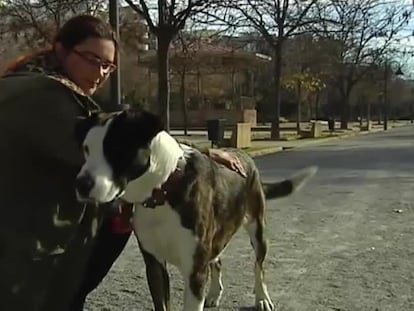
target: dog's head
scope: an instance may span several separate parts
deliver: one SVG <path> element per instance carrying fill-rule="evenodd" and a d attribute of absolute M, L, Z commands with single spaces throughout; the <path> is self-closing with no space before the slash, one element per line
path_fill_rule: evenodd
<path fill-rule="evenodd" d="M 122 195 L 128 183 L 144 174 L 150 165 L 150 143 L 157 134 L 163 130 L 161 119 L 154 114 L 141 110 L 127 110 L 122 112 L 108 113 L 97 113 L 87 118 L 78 120 L 76 127 L 76 138 L 83 151 L 85 162 L 77 176 L 75 186 L 78 199 L 82 201 L 92 201 L 102 203 L 109 202 Z"/>

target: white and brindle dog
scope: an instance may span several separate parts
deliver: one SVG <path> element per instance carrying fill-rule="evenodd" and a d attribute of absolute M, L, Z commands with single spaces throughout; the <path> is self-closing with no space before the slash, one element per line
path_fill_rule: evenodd
<path fill-rule="evenodd" d="M 258 310 L 275 310 L 264 281 L 263 264 L 267 249 L 264 233 L 266 200 L 289 195 L 299 188 L 317 171 L 316 167 L 306 168 L 288 180 L 263 185 L 253 160 L 243 152 L 233 149 L 229 152 L 236 152 L 247 173 L 246 179 L 236 172 L 222 166 L 207 156 L 192 148 L 181 145 L 163 129 L 160 119 L 153 114 L 143 111 L 126 111 L 112 114 L 97 114 L 80 122 L 77 128 L 77 134 L 85 155 L 85 162 L 77 177 L 76 188 L 78 199 L 104 203 L 118 198 L 135 204 L 133 223 L 135 234 L 146 265 L 147 280 L 156 311 L 170 310 L 170 290 L 166 262 L 175 265 L 183 276 L 185 285 L 183 302 L 185 311 L 199 311 L 207 307 L 218 306 L 223 291 L 220 256 L 233 236 L 242 225 L 246 229 L 255 252 L 255 302 Z M 208 293 L 206 287 L 211 274 L 211 284 Z"/>

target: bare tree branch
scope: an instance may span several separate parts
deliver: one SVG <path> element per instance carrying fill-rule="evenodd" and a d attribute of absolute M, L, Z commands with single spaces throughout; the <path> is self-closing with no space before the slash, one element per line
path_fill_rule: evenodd
<path fill-rule="evenodd" d="M 91 13 L 96 12 L 103 8 L 104 0 L 94 1 L 68 0 L 40 0 L 36 1 L 26 0 L 5 0 L 2 12 L 2 17 L 0 23 L 0 32 L 8 33 L 13 36 L 26 39 L 25 45 L 32 47 L 42 46 L 53 41 L 54 34 L 61 25 L 62 21 L 76 14 L 85 13 Z"/>
<path fill-rule="evenodd" d="M 273 75 L 274 85 L 275 120 L 272 125 L 272 137 L 278 139 L 280 135 L 279 121 L 280 117 L 280 104 L 281 100 L 280 95 L 282 70 L 283 64 L 282 57 L 284 44 L 288 39 L 306 31 L 307 26 L 319 21 L 317 15 L 312 10 L 316 5 L 317 0 L 304 0 L 300 1 L 284 0 L 227 0 L 217 5 L 222 8 L 231 10 L 234 14 L 229 14 L 226 18 L 233 17 L 230 23 L 235 20 L 250 30 L 253 29 L 261 34 L 261 35 L 273 51 L 274 61 L 274 71 Z M 216 15 L 218 20 L 224 19 L 218 12 Z"/>
<path fill-rule="evenodd" d="M 355 86 L 363 79 L 372 67 L 371 65 L 380 62 L 383 56 L 389 54 L 392 49 L 392 46 L 396 43 L 397 35 L 407 23 L 412 16 L 405 6 L 392 1 L 374 0 L 350 0 L 346 1 L 336 0 L 331 0 L 325 7 L 320 9 L 321 22 L 316 26 L 314 30 L 319 37 L 335 42 L 339 48 L 339 52 L 335 60 L 332 64 L 332 70 L 331 75 L 334 83 L 342 95 L 343 101 L 344 113 L 342 117 L 343 123 L 346 121 L 350 95 Z"/>
<path fill-rule="evenodd" d="M 202 11 L 214 1 L 208 0 L 190 0 L 179 2 L 173 0 L 169 1 L 165 0 L 158 0 L 156 10 L 158 20 L 156 23 L 151 15 L 149 4 L 150 0 L 139 0 L 140 8 L 131 0 L 125 0 L 135 12 L 144 17 L 148 25 L 150 32 L 154 34 L 157 38 L 158 50 L 157 48 L 158 71 L 158 105 L 157 110 L 163 117 L 165 122 L 166 130 L 169 131 L 169 48 L 172 41 L 185 26 L 185 24 L 189 17 L 198 12 Z"/>

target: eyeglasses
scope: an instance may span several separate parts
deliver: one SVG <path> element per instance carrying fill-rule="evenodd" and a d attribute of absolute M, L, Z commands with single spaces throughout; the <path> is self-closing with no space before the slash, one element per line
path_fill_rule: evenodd
<path fill-rule="evenodd" d="M 90 64 L 94 66 L 96 66 L 100 68 L 104 71 L 105 74 L 110 73 L 116 70 L 117 66 L 113 63 L 112 62 L 102 61 L 103 60 L 92 52 L 86 51 L 79 51 L 73 48 L 72 52 L 79 56 Z"/>

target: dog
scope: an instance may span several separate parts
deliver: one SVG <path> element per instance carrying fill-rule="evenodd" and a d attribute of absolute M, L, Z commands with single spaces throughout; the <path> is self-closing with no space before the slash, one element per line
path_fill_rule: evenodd
<path fill-rule="evenodd" d="M 289 179 L 279 182 L 265 184 L 261 182 L 259 172 L 252 158 L 238 149 L 227 150 L 237 154 L 247 173 L 245 177 L 221 165 L 197 150 L 179 143 L 165 131 L 160 118 L 149 112 L 141 110 L 129 110 L 115 113 L 98 113 L 77 123 L 76 135 L 85 156 L 85 161 L 76 178 L 76 193 L 79 200 L 103 203 L 119 198 L 135 205 L 133 219 L 134 232 L 146 266 L 147 280 L 156 311 L 170 310 L 170 296 L 169 279 L 166 264 L 176 265 L 184 279 L 183 311 L 200 311 L 207 307 L 218 306 L 223 292 L 220 257 L 233 236 L 242 225 L 247 231 L 256 256 L 254 289 L 256 309 L 266 311 L 275 310 L 264 280 L 264 262 L 267 250 L 267 246 L 264 234 L 266 200 L 287 196 L 302 187 L 317 171 L 316 167 L 305 168 Z M 208 294 L 206 286 L 211 275 L 211 282 Z"/>

